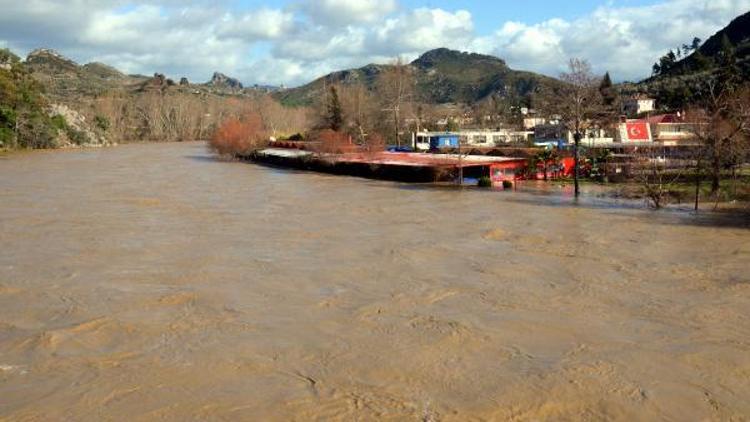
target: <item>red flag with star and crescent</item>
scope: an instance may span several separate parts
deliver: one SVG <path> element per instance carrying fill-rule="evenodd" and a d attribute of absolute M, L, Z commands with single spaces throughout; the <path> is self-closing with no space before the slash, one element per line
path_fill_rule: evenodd
<path fill-rule="evenodd" d="M 630 122 L 626 123 L 627 137 L 628 141 L 648 141 L 650 140 L 648 124 L 647 122 L 642 122 Z"/>

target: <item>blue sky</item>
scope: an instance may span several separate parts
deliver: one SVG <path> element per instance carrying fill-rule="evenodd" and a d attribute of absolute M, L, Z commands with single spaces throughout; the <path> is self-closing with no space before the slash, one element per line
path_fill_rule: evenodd
<path fill-rule="evenodd" d="M 496 29 L 499 23 L 507 21 L 518 21 L 530 24 L 538 23 L 553 18 L 573 19 L 582 16 L 603 5 L 612 5 L 628 7 L 650 5 L 658 2 L 641 0 L 608 1 L 594 0 L 578 0 L 570 1 L 536 0 L 513 1 L 505 0 L 470 0 L 462 1 L 440 0 L 409 0 L 401 2 L 409 7 L 437 7 L 447 9 L 461 8 L 469 10 L 474 17 L 477 30 L 481 33 L 489 33 Z"/>
<path fill-rule="evenodd" d="M 694 37 L 707 38 L 736 17 L 750 10 L 750 0 L 579 0 L 563 3 L 547 0 L 510 1 L 506 0 L 285 0 L 199 0 L 188 3 L 171 0 L 0 0 L 0 44 L 24 55 L 36 47 L 53 48 L 79 62 L 102 61 L 129 73 L 164 73 L 175 78 L 185 76 L 194 81 L 206 81 L 215 70 L 240 78 L 245 83 L 298 85 L 335 70 L 391 61 L 398 57 L 410 60 L 433 48 L 444 47 L 493 55 L 503 58 L 513 68 L 558 76 L 572 56 L 589 60 L 596 72 L 610 71 L 615 80 L 636 80 L 648 76 L 653 62 L 670 49 L 691 41 Z"/>
<path fill-rule="evenodd" d="M 402 0 L 400 3 L 402 7 L 410 9 L 421 8 L 441 8 L 447 10 L 466 9 L 474 16 L 477 29 L 480 33 L 489 33 L 496 29 L 498 23 L 511 20 L 521 21 L 527 23 L 537 23 L 552 18 L 558 18 L 571 19 L 584 15 L 600 6 L 607 5 L 626 7 L 635 7 L 656 4 L 657 1 L 649 0 L 623 0 L 617 1 L 583 0 L 568 1 L 562 8 L 559 1 L 547 0 L 530 0 L 520 1 L 498 0 L 466 0 L 462 1 L 448 0 Z M 233 7 L 245 10 L 267 6 L 289 6 L 295 2 L 289 1 L 281 1 L 271 2 L 267 0 L 241 0 L 234 3 Z"/>

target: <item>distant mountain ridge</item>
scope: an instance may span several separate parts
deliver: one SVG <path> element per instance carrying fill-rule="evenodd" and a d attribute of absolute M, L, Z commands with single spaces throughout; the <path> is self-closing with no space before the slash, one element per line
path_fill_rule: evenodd
<path fill-rule="evenodd" d="M 527 97 L 539 87 L 561 83 L 556 79 L 530 72 L 513 70 L 500 58 L 480 54 L 463 52 L 442 48 L 429 51 L 410 63 L 417 83 L 417 94 L 420 100 L 433 104 L 460 103 L 476 103 L 494 95 L 506 97 Z M 322 94 L 324 87 L 329 84 L 361 84 L 370 89 L 374 88 L 379 74 L 392 65 L 369 64 L 360 68 L 334 72 L 299 87 L 282 91 L 275 94 L 278 99 L 289 105 L 306 105 L 312 103 L 313 99 Z"/>
<path fill-rule="evenodd" d="M 95 96 L 110 90 L 122 89 L 132 91 L 143 91 L 173 89 L 192 90 L 206 93 L 240 95 L 256 95 L 260 93 L 272 92 L 277 88 L 266 86 L 254 86 L 246 89 L 239 80 L 216 71 L 210 80 L 204 84 L 190 84 L 186 78 L 181 78 L 178 84 L 161 73 L 155 73 L 153 77 L 141 75 L 127 75 L 111 66 L 98 62 L 94 62 L 81 65 L 52 49 L 38 49 L 33 51 L 27 56 L 25 64 L 35 78 L 47 87 L 47 92 L 54 97 L 67 97 L 72 95 Z"/>

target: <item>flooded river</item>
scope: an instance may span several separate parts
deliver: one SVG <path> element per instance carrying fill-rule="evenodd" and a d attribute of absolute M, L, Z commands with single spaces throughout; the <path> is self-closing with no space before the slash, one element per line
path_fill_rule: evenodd
<path fill-rule="evenodd" d="M 428 188 L 214 161 L 200 143 L 121 146 L 109 149 L 16 154 L 0 159 L 0 419 L 15 420 L 544 420 L 745 420 L 750 417 L 750 230 L 742 224 L 723 224 L 677 212 L 659 212 L 586 203 L 572 207 L 564 196 Z"/>

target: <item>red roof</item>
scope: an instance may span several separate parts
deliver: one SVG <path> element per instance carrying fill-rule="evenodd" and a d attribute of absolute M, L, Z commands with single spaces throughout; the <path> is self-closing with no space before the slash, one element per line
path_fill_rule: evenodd
<path fill-rule="evenodd" d="M 647 120 L 649 124 L 672 123 L 678 123 L 682 120 L 675 114 L 662 114 L 658 115 L 650 116 Z"/>

